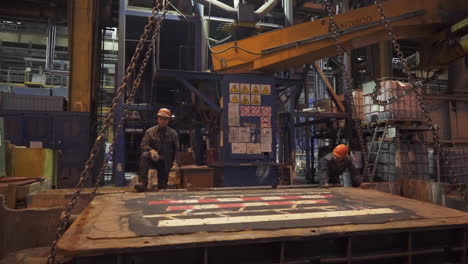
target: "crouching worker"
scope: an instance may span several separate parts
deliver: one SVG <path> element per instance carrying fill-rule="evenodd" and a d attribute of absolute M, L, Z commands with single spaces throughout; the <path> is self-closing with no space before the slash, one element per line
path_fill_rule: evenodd
<path fill-rule="evenodd" d="M 328 154 L 321 159 L 319 163 L 319 179 L 321 184 L 326 187 L 333 185 L 341 184 L 340 177 L 341 176 L 345 178 L 346 170 L 348 171 L 351 177 L 352 185 L 356 187 L 360 185 L 363 180 L 348 154 L 348 148 L 345 144 L 341 144 L 336 146 L 332 153 Z M 342 180 L 346 183 L 346 178 Z"/>
<path fill-rule="evenodd" d="M 178 135 L 175 130 L 171 129 L 168 125 L 171 118 L 171 111 L 166 108 L 161 108 L 157 114 L 157 125 L 147 129 L 140 145 L 141 153 L 140 159 L 139 182 L 134 187 L 138 192 L 142 192 L 146 190 L 148 185 L 148 172 L 151 168 L 157 170 L 158 184 L 158 189 L 166 189 L 168 180 L 169 173 L 174 164 L 176 153 L 178 149 Z"/>

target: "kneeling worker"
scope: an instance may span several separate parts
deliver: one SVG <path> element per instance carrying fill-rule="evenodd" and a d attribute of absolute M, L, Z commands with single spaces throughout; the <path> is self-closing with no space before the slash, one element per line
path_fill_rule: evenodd
<path fill-rule="evenodd" d="M 351 159 L 348 155 L 348 148 L 345 144 L 341 144 L 336 146 L 332 153 L 328 154 L 321 159 L 319 163 L 319 176 L 320 184 L 324 185 L 335 184 L 340 184 L 340 177 L 346 170 L 348 170 L 352 180 L 353 186 L 358 186 L 362 182 L 362 178 L 359 174 L 359 172 L 353 164 Z"/>
<path fill-rule="evenodd" d="M 140 145 L 141 153 L 140 160 L 139 183 L 134 186 L 137 191 L 142 192 L 146 190 L 148 183 L 148 173 L 149 169 L 157 169 L 158 185 L 158 189 L 166 189 L 168 180 L 169 173 L 175 160 L 175 156 L 178 149 L 178 135 L 175 130 L 171 129 L 168 125 L 171 118 L 171 111 L 166 108 L 161 108 L 157 114 L 157 125 L 147 129 Z"/>

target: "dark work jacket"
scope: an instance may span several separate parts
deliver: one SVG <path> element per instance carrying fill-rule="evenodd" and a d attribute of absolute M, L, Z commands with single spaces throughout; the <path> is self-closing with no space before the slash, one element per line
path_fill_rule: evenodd
<path fill-rule="evenodd" d="M 151 150 L 157 151 L 160 156 L 160 159 L 164 161 L 165 166 L 166 170 L 170 169 L 175 159 L 176 152 L 178 151 L 178 144 L 179 144 L 177 132 L 170 127 L 166 127 L 166 130 L 164 134 L 161 134 L 159 130 L 159 124 L 146 130 L 145 134 L 140 144 L 140 148 L 142 152 L 148 152 Z"/>
<path fill-rule="evenodd" d="M 349 156 L 345 158 L 339 163 L 337 164 L 333 158 L 333 153 L 329 153 L 329 154 L 325 156 L 320 160 L 319 165 L 319 179 L 321 182 L 321 184 L 339 184 L 340 182 L 339 176 L 348 168 L 350 175 L 352 180 L 356 175 L 357 177 L 359 173 L 352 162 L 351 158 Z"/>

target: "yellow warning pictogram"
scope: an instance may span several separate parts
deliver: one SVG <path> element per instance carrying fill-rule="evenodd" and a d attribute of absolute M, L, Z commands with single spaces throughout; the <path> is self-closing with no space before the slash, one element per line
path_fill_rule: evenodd
<path fill-rule="evenodd" d="M 230 83 L 230 92 L 233 93 L 238 93 L 240 92 L 239 85 L 240 84 L 234 83 Z"/>
<path fill-rule="evenodd" d="M 241 104 L 245 105 L 249 105 L 250 103 L 250 95 L 242 95 Z"/>
<path fill-rule="evenodd" d="M 260 95 L 260 89 L 259 85 L 254 85 L 252 88 L 252 89 L 251 93 L 254 94 L 258 95 L 259 93 Z"/>
<path fill-rule="evenodd" d="M 271 86 L 269 85 L 262 85 L 262 89 L 261 94 L 264 95 L 270 95 L 271 93 Z"/>
<path fill-rule="evenodd" d="M 233 94 L 235 95 L 230 95 L 230 103 L 239 103 L 239 95 Z"/>
<path fill-rule="evenodd" d="M 252 101 L 251 104 L 254 105 L 259 105 L 261 104 L 261 100 L 260 95 L 253 95 L 251 101 Z"/>
<path fill-rule="evenodd" d="M 241 84 L 241 93 L 246 94 L 250 94 L 250 84 Z"/>

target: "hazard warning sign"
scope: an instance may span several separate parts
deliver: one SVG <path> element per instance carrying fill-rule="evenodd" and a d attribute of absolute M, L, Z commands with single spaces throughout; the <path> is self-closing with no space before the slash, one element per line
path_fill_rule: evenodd
<path fill-rule="evenodd" d="M 261 116 L 270 117 L 271 115 L 271 113 L 272 111 L 270 106 L 262 106 L 261 109 Z"/>
<path fill-rule="evenodd" d="M 261 88 L 261 94 L 264 95 L 271 95 L 271 85 L 262 85 Z"/>
<path fill-rule="evenodd" d="M 241 104 L 244 105 L 250 105 L 250 95 L 246 95 L 242 94 L 241 97 Z"/>
<path fill-rule="evenodd" d="M 271 128 L 271 118 L 269 117 L 261 117 L 261 128 Z"/>
<path fill-rule="evenodd" d="M 230 97 L 230 101 L 228 102 L 233 103 L 240 103 L 240 94 L 231 94 Z"/>
<path fill-rule="evenodd" d="M 260 95 L 261 86 L 257 84 L 252 84 L 251 87 L 251 94 L 258 95 Z"/>
<path fill-rule="evenodd" d="M 251 90 L 249 89 L 251 89 L 251 85 L 249 84 L 241 84 L 241 93 L 244 94 L 250 94 Z"/>
<path fill-rule="evenodd" d="M 241 106 L 241 116 L 251 116 L 251 110 L 250 106 Z"/>
<path fill-rule="evenodd" d="M 240 93 L 240 91 L 239 84 L 237 83 L 230 83 L 229 85 L 229 89 L 230 93 Z"/>
<path fill-rule="evenodd" d="M 259 95 L 252 95 L 251 98 L 251 104 L 254 105 L 261 105 L 261 96 Z"/>
<path fill-rule="evenodd" d="M 261 116 L 261 111 L 260 106 L 252 106 L 251 109 L 251 116 Z"/>

